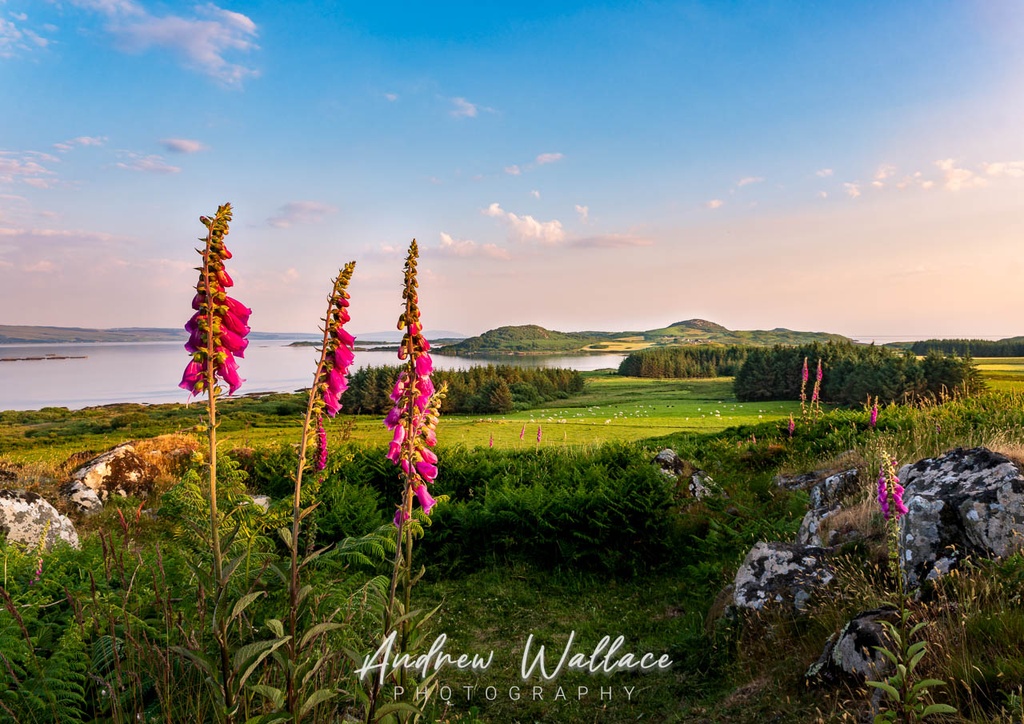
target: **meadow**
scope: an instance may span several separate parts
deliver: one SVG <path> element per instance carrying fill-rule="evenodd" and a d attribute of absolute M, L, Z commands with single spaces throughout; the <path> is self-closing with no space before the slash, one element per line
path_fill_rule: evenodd
<path fill-rule="evenodd" d="M 450 653 L 495 653 L 494 665 L 483 673 L 446 668 L 428 700 L 403 699 L 422 708 L 424 722 L 762 722 L 855 721 L 869 710 L 870 693 L 855 686 L 809 689 L 801 675 L 847 615 L 890 599 L 879 514 L 865 511 L 874 532 L 863 546 L 851 548 L 838 595 L 813 600 L 809 617 L 797 619 L 778 611 L 730 622 L 720 616 L 719 593 L 755 541 L 791 539 L 806 508 L 806 494 L 776 488 L 774 475 L 855 464 L 870 469 L 883 449 L 907 462 L 961 445 L 985 444 L 1010 452 L 1024 449 L 1024 359 L 977 360 L 991 391 L 975 398 L 883 407 L 873 429 L 866 409 L 826 409 L 818 421 L 801 419 L 799 402 L 738 403 L 728 380 L 648 380 L 589 372 L 584 394 L 531 410 L 494 416 L 450 415 L 438 427 L 440 471 L 434 495 L 446 495 L 417 542 L 416 562 L 426 568 L 413 596 L 421 615 L 437 608 L 420 633 L 427 643 L 444 633 Z M 177 670 L 170 652 L 177 635 L 164 619 L 197 614 L 189 561 L 202 553 L 190 545 L 187 521 L 202 522 L 177 490 L 189 470 L 168 470 L 150 501 L 121 499 L 81 525 L 83 549 L 49 555 L 39 583 L 33 583 L 36 556 L 3 545 L 3 587 L 10 603 L 0 618 L 0 649 L 15 675 L 0 694 L 14 721 L 215 720 L 201 680 Z M 951 684 L 940 695 L 960 712 L 928 721 L 1017 722 L 1023 717 L 1024 559 L 1019 555 L 966 570 L 917 613 L 933 616 L 926 673 Z M 173 432 L 200 440 L 202 407 L 121 405 L 71 412 L 58 409 L 0 414 L 0 463 L 31 472 L 34 488 L 51 496 L 70 454 Z M 281 549 L 272 531 L 286 512 L 303 396 L 275 395 L 223 401 L 220 439 L 230 480 L 277 500 L 268 516 L 242 519 L 253 561 Z M 332 460 L 315 486 L 317 541 L 341 549 L 389 521 L 397 489 L 395 471 L 382 457 L 389 436 L 378 418 L 342 415 L 327 426 Z M 590 649 L 603 636 L 624 635 L 628 651 L 666 654 L 674 663 L 668 671 L 601 676 L 569 671 L 555 681 L 523 684 L 518 667 L 528 635 L 559 653 L 572 631 Z M 384 559 L 369 555 L 326 559 L 309 570 L 314 592 L 346 627 L 332 634 L 334 650 L 366 650 L 380 616 L 368 583 L 388 567 Z M 666 445 L 712 476 L 728 496 L 698 502 L 649 462 Z M 352 683 L 340 683 L 337 704 L 312 711 L 309 721 L 341 721 L 359 711 Z M 243 617 L 253 626 L 281 605 L 281 591 L 262 583 L 267 596 Z M 353 661 L 334 654 L 320 674 L 351 682 Z M 57 683 L 57 675 L 81 685 L 73 697 Z M 140 513 L 144 506 L 166 511 L 154 520 Z M 863 501 L 871 500 L 873 480 L 864 480 Z M 256 720 L 260 699 L 252 699 L 248 713 Z M 786 430 L 791 414 L 798 423 L 793 437 Z M 409 718 L 397 709 L 383 718 Z"/>

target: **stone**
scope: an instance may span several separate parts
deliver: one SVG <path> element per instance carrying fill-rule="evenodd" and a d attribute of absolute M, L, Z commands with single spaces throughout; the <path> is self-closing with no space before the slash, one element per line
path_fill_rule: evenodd
<path fill-rule="evenodd" d="M 734 604 L 740 608 L 760 610 L 769 604 L 788 604 L 797 612 L 803 611 L 813 592 L 833 581 L 834 575 L 826 559 L 827 551 L 819 547 L 773 542 L 759 542 L 750 551 L 737 572 L 734 582 Z"/>
<path fill-rule="evenodd" d="M 60 491 L 84 513 L 97 513 L 110 495 L 145 497 L 153 490 L 154 468 L 137 454 L 132 444 L 123 444 L 87 462 L 72 473 L 71 480 Z"/>
<path fill-rule="evenodd" d="M 858 490 L 858 470 L 854 468 L 829 475 L 813 484 L 808 491 L 810 499 L 809 504 L 810 508 L 823 508 L 836 509 L 846 497 Z"/>
<path fill-rule="evenodd" d="M 690 476 L 690 481 L 688 488 L 690 495 L 699 500 L 715 495 L 724 496 L 724 492 L 720 488 L 716 482 L 705 472 L 701 470 L 696 470 Z"/>
<path fill-rule="evenodd" d="M 668 476 L 675 478 L 685 473 L 688 467 L 687 463 L 672 449 L 667 448 L 660 451 L 653 461 L 659 468 L 662 473 Z"/>
<path fill-rule="evenodd" d="M 901 468 L 898 475 L 905 489 L 904 500 L 909 512 L 899 522 L 905 582 L 910 589 L 956 568 L 967 556 L 977 559 L 1001 558 L 1012 554 L 1024 546 L 1024 477 L 1020 466 L 1005 456 L 982 447 L 968 449 L 958 448 L 940 457 L 925 459 Z"/>
<path fill-rule="evenodd" d="M 60 514 L 51 504 L 36 493 L 4 489 L 0 491 L 0 533 L 10 542 L 21 544 L 33 550 L 42 543 L 43 551 L 50 551 L 58 542 L 62 541 L 75 548 L 79 548 L 79 539 L 74 524 L 66 517 Z"/>
<path fill-rule="evenodd" d="M 264 495 L 255 495 L 251 497 L 253 504 L 261 508 L 264 513 L 268 512 L 271 504 L 271 500 L 270 496 Z"/>
<path fill-rule="evenodd" d="M 796 543 L 800 545 L 821 547 L 832 544 L 831 538 L 827 541 L 823 541 L 820 535 L 821 526 L 824 521 L 839 511 L 842 507 L 830 508 L 821 507 L 808 510 L 801 522 L 796 538 Z"/>
<path fill-rule="evenodd" d="M 821 656 L 806 672 L 806 677 L 828 683 L 844 681 L 855 684 L 861 684 L 866 680 L 881 680 L 892 672 L 892 663 L 878 651 L 879 647 L 892 651 L 895 647 L 882 622 L 898 623 L 898 610 L 892 606 L 885 606 L 859 613 L 846 623 L 839 633 L 829 638 Z"/>

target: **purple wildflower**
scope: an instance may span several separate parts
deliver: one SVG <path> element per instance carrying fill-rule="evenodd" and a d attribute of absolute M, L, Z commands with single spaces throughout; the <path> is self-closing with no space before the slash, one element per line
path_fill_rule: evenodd
<path fill-rule="evenodd" d="M 540 425 L 538 425 L 538 431 L 537 429 L 536 440 L 539 444 L 542 440 L 542 429 Z"/>
<path fill-rule="evenodd" d="M 869 423 L 869 427 L 873 429 L 875 428 L 877 423 L 878 417 L 878 406 L 876 401 L 872 407 L 870 412 Z"/>
<path fill-rule="evenodd" d="M 184 326 L 190 337 L 184 347 L 193 357 L 185 370 L 179 386 L 193 395 L 200 394 L 216 384 L 218 378 L 227 384 L 229 394 L 234 393 L 244 381 L 239 375 L 235 357 L 243 357 L 248 343 L 250 309 L 227 295 L 226 289 L 234 284 L 224 268 L 224 261 L 232 256 L 224 243 L 232 216 L 230 204 L 220 206 L 213 220 L 204 216 L 199 219 L 208 229 L 204 249 L 198 251 L 204 259 L 191 307 L 196 311 Z"/>
<path fill-rule="evenodd" d="M 792 438 L 795 432 L 796 426 L 792 413 L 789 418 L 788 429 L 788 433 L 790 438 Z"/>

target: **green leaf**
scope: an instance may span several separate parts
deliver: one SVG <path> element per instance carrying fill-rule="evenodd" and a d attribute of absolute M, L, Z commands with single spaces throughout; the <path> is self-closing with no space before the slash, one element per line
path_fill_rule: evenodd
<path fill-rule="evenodd" d="M 248 679 L 262 661 L 274 651 L 289 641 L 291 637 L 285 637 L 274 640 L 256 642 L 242 647 L 236 651 L 233 661 L 233 665 L 236 671 L 242 671 L 236 683 L 239 691 L 244 687 Z"/>
<path fill-rule="evenodd" d="M 250 690 L 262 696 L 270 701 L 276 709 L 280 709 L 284 708 L 285 702 L 285 691 L 268 685 L 257 684 L 250 687 Z"/>
<path fill-rule="evenodd" d="M 257 591 L 245 595 L 236 602 L 232 609 L 229 619 L 229 621 L 233 621 L 241 615 L 248 606 L 258 598 L 265 595 L 266 591 Z"/>
<path fill-rule="evenodd" d="M 886 692 L 893 701 L 900 701 L 900 694 L 893 686 L 886 682 L 874 681 L 867 681 L 866 685 L 880 689 Z"/>
<path fill-rule="evenodd" d="M 927 641 L 919 641 L 908 648 L 907 652 L 907 656 L 913 656 L 919 652 L 925 649 L 927 645 Z"/>
<path fill-rule="evenodd" d="M 946 704 L 932 704 L 925 708 L 921 715 L 922 719 L 933 714 L 958 714 L 957 710 L 951 706 Z"/>
<path fill-rule="evenodd" d="M 284 637 L 284 629 L 283 624 L 280 620 L 272 618 L 265 621 L 265 625 L 278 637 Z"/>
<path fill-rule="evenodd" d="M 916 683 L 915 683 L 911 690 L 915 694 L 929 688 L 939 686 L 945 686 L 946 682 L 936 679 L 924 679 Z"/>
<path fill-rule="evenodd" d="M 311 627 L 302 637 L 299 646 L 300 650 L 305 649 L 310 642 L 317 637 L 332 630 L 343 628 L 342 624 L 330 622 L 324 622 Z"/>
<path fill-rule="evenodd" d="M 292 545 L 292 541 L 291 530 L 286 527 L 281 527 L 283 528 L 278 529 L 278 533 L 288 549 L 291 549 Z"/>
<path fill-rule="evenodd" d="M 929 621 L 924 621 L 915 625 L 911 630 L 909 634 L 910 638 L 914 636 L 922 629 L 929 625 Z"/>
<path fill-rule="evenodd" d="M 335 691 L 327 689 L 320 689 L 312 693 L 302 705 L 300 711 L 300 716 L 305 716 L 317 705 L 332 698 L 336 695 Z"/>
<path fill-rule="evenodd" d="M 898 662 L 895 654 L 891 652 L 887 649 L 882 647 L 875 647 L 876 651 L 881 654 L 895 666 Z"/>
<path fill-rule="evenodd" d="M 924 650 L 921 650 L 912 658 L 909 667 L 910 671 L 913 671 L 922 658 L 928 653 Z"/>
<path fill-rule="evenodd" d="M 377 708 L 376 712 L 375 721 L 379 721 L 386 716 L 393 713 L 404 712 L 411 714 L 415 716 L 419 716 L 423 713 L 416 707 L 404 702 L 391 702 Z"/>

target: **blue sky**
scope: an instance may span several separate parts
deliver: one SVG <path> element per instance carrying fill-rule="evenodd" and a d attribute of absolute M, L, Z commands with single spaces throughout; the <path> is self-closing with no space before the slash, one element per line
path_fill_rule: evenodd
<path fill-rule="evenodd" d="M 1024 7 L 1015 2 L 519 2 L 515 3 L 159 2 L 152 0 L 0 0 L 0 302 L 4 323 L 99 327 L 180 325 L 189 314 L 199 216 L 230 200 L 236 209 L 229 245 L 237 297 L 252 307 L 255 329 L 305 332 L 315 327 L 333 273 L 354 258 L 352 326 L 357 332 L 392 328 L 399 308 L 402 253 L 413 236 L 421 242 L 421 299 L 426 327 L 473 333 L 504 324 L 538 323 L 559 330 L 652 328 L 700 316 L 736 329 L 786 327 L 882 337 L 1023 334 L 1020 244 L 1024 231 Z"/>

